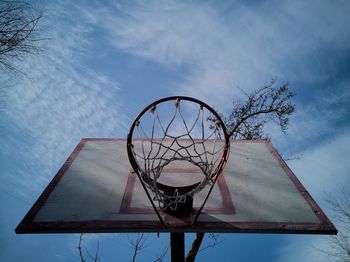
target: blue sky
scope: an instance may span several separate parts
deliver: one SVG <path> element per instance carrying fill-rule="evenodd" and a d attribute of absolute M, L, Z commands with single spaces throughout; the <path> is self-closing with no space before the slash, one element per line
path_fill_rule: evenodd
<path fill-rule="evenodd" d="M 273 143 L 285 157 L 301 156 L 300 160 L 288 162 L 293 171 L 330 217 L 334 216 L 325 203 L 326 192 L 338 195 L 341 188 L 349 188 L 350 121 L 350 5 L 348 1 L 196 1 L 67 1 L 38 1 L 37 7 L 43 11 L 42 34 L 48 39 L 41 43 L 44 51 L 17 64 L 29 76 L 17 78 L 0 72 L 2 86 L 0 129 L 0 191 L 1 211 L 0 234 L 0 261 L 75 261 L 79 259 L 76 247 L 80 235 L 15 235 L 14 229 L 82 137 L 125 137 L 135 115 L 153 100 L 170 95 L 189 95 L 205 101 L 222 113 L 228 113 L 233 99 L 244 98 L 240 89 L 248 92 L 266 84 L 276 77 L 280 83 L 288 82 L 290 87 L 297 95 L 294 100 L 296 110 L 286 134 L 281 134 L 275 126 L 268 127 Z M 332 261 L 316 248 L 327 248 L 327 238 L 323 236 L 225 234 L 220 236 L 224 241 L 213 249 L 207 249 L 199 254 L 198 261 L 230 261 L 233 257 L 237 261 Z M 132 250 L 125 235 L 96 235 L 86 235 L 84 242 L 86 249 L 92 253 L 99 240 L 101 261 L 129 261 Z M 168 241 L 168 235 L 149 235 L 146 248 L 138 261 L 153 261 Z"/>

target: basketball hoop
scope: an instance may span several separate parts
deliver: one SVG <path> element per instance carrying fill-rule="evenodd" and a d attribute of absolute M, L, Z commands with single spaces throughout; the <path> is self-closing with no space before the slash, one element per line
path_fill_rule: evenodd
<path fill-rule="evenodd" d="M 192 211 L 193 197 L 205 188 L 209 187 L 208 194 L 191 223 L 196 221 L 202 210 L 218 177 L 222 171 L 227 161 L 229 153 L 229 137 L 226 131 L 225 126 L 218 113 L 202 101 L 190 97 L 178 96 L 164 98 L 154 102 L 148 106 L 137 116 L 130 129 L 127 140 L 127 150 L 130 163 L 138 176 L 161 222 L 167 224 L 160 214 L 159 209 L 165 213 L 178 217 L 189 216 Z M 190 183 L 180 185 L 174 180 L 166 183 L 164 177 L 167 169 L 171 170 L 175 163 L 181 161 L 182 169 L 200 170 L 201 176 Z M 148 190 L 154 192 L 152 196 Z"/>

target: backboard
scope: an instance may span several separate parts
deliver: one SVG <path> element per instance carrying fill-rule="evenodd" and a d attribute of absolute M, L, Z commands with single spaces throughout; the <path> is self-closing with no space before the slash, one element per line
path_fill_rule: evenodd
<path fill-rule="evenodd" d="M 141 184 L 129 163 L 126 147 L 126 139 L 94 138 L 86 138 L 81 141 L 45 190 L 16 229 L 16 233 L 57 233 L 118 232 L 214 232 L 289 233 L 322 234 L 335 234 L 337 231 L 324 213 L 268 141 L 232 141 L 229 160 L 223 172 L 218 178 L 211 194 L 201 214 L 195 224 L 190 226 L 177 218 L 168 218 L 172 223 L 167 226 L 161 224 Z M 180 183 L 187 184 L 201 175 L 199 170 L 189 166 L 180 165 L 164 169 L 164 184 L 169 179 L 174 179 Z M 194 197 L 194 209 L 198 208 L 206 192 L 204 190 Z"/>

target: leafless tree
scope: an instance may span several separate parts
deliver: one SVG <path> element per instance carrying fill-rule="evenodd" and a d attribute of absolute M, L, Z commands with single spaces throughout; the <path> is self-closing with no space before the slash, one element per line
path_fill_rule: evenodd
<path fill-rule="evenodd" d="M 164 249 L 163 247 L 163 250 L 161 254 L 157 256 L 156 260 L 153 262 L 162 262 L 170 247 L 168 244 Z"/>
<path fill-rule="evenodd" d="M 350 262 L 350 196 L 343 190 L 340 197 L 338 198 L 331 194 L 328 194 L 327 199 L 328 204 L 331 210 L 333 210 L 335 214 L 335 218 L 337 222 L 338 234 L 334 236 L 329 237 L 328 241 L 330 249 L 324 250 L 320 250 L 325 253 L 329 256 L 338 260 L 336 261 L 346 262 Z"/>
<path fill-rule="evenodd" d="M 242 91 L 246 98 L 243 102 L 234 100 L 230 115 L 226 116 L 221 114 L 230 138 L 234 140 L 237 139 L 246 139 L 250 140 L 259 139 L 269 139 L 268 135 L 264 133 L 264 128 L 267 123 L 272 122 L 278 124 L 282 132 L 285 132 L 288 126 L 290 116 L 295 110 L 295 106 L 291 103 L 291 99 L 296 95 L 289 90 L 287 82 L 281 86 L 275 86 L 277 80 L 273 79 L 269 84 L 248 94 L 247 92 Z M 187 256 L 186 262 L 194 261 L 197 254 L 201 249 L 199 248 L 204 237 L 204 233 L 198 233 L 190 251 Z M 220 243 L 220 242 L 215 241 L 213 245 L 204 248 L 206 248 L 214 246 Z M 215 121 L 215 119 L 208 118 L 209 121 Z M 213 240 L 217 240 L 216 234 Z"/>
<path fill-rule="evenodd" d="M 231 139 L 261 139 L 268 138 L 268 134 L 264 134 L 264 128 L 267 123 L 272 122 L 278 124 L 282 132 L 285 132 L 287 128 L 290 115 L 294 112 L 295 108 L 291 101 L 295 94 L 289 90 L 287 83 L 280 86 L 276 86 L 276 80 L 272 80 L 268 85 L 253 91 L 249 94 L 242 91 L 246 95 L 246 100 L 242 102 L 234 100 L 231 112 L 228 116 L 221 115 L 225 124 Z M 213 247 L 221 243 L 216 234 L 209 234 L 208 237 L 213 242 L 201 248 L 201 244 L 205 236 L 205 233 L 197 233 L 191 248 L 186 257 L 186 262 L 190 262 L 195 260 L 197 254 L 202 250 Z M 145 248 L 145 243 L 146 239 L 144 234 L 138 234 L 136 239 L 129 240 L 134 250 L 132 261 L 134 262 L 139 252 Z M 158 257 L 156 261 L 162 261 L 169 247 L 168 247 L 162 256 Z M 216 121 L 209 118 L 208 121 Z"/>
<path fill-rule="evenodd" d="M 143 250 L 146 246 L 145 244 L 147 239 L 147 237 L 142 233 L 138 233 L 136 238 L 130 238 L 128 235 L 129 241 L 129 242 L 133 248 L 134 252 L 133 253 L 132 260 L 130 261 L 135 262 L 136 260 L 136 258 L 139 252 Z"/>
<path fill-rule="evenodd" d="M 41 12 L 37 11 L 29 2 L 12 0 L 0 0 L 0 69 L 15 72 L 20 72 L 18 68 L 13 64 L 17 61 L 21 61 L 27 54 L 32 54 L 37 52 L 40 50 L 37 44 L 38 41 L 42 40 L 39 36 L 37 26 L 43 16 Z"/>
<path fill-rule="evenodd" d="M 215 247 L 215 246 L 220 244 L 222 241 L 223 240 L 219 240 L 219 238 L 217 234 L 213 234 L 213 233 L 208 234 L 209 238 L 212 241 L 209 244 L 201 248 L 200 247 L 205 235 L 205 233 L 196 233 L 196 237 L 192 244 L 192 246 L 188 253 L 186 257 L 185 262 L 191 262 L 195 261 L 196 255 L 200 252 L 206 249 Z"/>
<path fill-rule="evenodd" d="M 283 132 L 287 130 L 290 115 L 294 112 L 295 108 L 291 101 L 291 99 L 295 94 L 289 90 L 287 83 L 277 87 L 275 85 L 277 80 L 273 79 L 270 84 L 259 89 L 253 91 L 249 94 L 242 91 L 246 97 L 246 100 L 242 102 L 234 100 L 232 109 L 230 114 L 227 116 L 222 115 L 224 121 L 230 137 L 233 139 L 256 139 L 269 138 L 264 132 L 265 123 L 273 122 L 278 124 Z"/>
<path fill-rule="evenodd" d="M 83 235 L 85 234 L 80 234 L 78 246 L 77 248 L 78 248 L 80 258 L 81 262 L 87 262 L 87 260 L 85 258 L 83 250 L 83 244 L 82 246 L 83 240 Z M 96 249 L 95 254 L 93 257 L 87 250 L 86 252 L 90 259 L 95 262 L 99 262 L 100 260 L 98 256 L 99 252 L 99 242 L 97 242 L 97 246 Z"/>

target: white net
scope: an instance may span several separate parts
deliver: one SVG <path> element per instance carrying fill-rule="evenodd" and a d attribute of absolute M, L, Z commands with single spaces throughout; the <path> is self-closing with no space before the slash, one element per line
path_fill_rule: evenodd
<path fill-rule="evenodd" d="M 188 196 L 192 197 L 201 190 L 215 181 L 215 176 L 219 174 L 224 164 L 223 154 L 227 148 L 227 145 L 222 124 L 212 112 L 206 107 L 201 104 L 195 103 L 191 101 L 176 99 L 153 105 L 136 120 L 133 136 L 131 148 L 139 174 L 145 185 L 154 192 L 154 200 L 158 202 L 161 209 L 176 210 L 179 203 L 185 203 Z M 184 169 L 190 169 L 194 167 L 201 170 L 201 178 L 187 187 L 188 188 L 185 192 L 175 185 L 166 185 L 174 188 L 171 194 L 165 190 L 161 180 L 164 169 L 174 166 L 179 166 L 179 160 Z"/>

